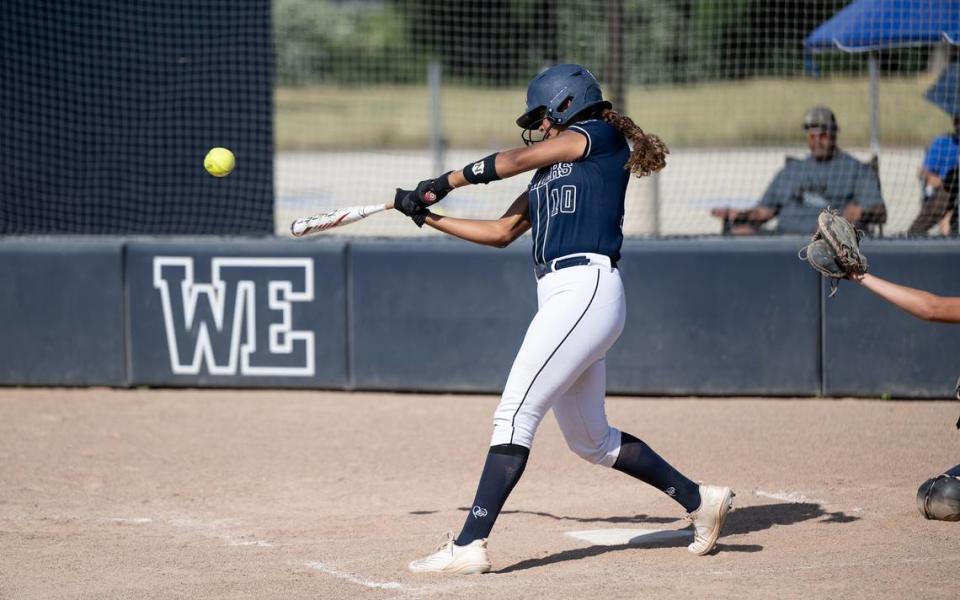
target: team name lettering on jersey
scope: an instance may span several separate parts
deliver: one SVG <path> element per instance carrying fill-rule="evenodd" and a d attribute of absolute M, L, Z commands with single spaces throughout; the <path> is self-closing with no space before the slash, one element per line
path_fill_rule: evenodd
<path fill-rule="evenodd" d="M 540 187 L 560 178 L 568 176 L 572 173 L 572 163 L 561 162 L 551 166 L 549 172 L 544 174 L 534 187 Z"/>
<path fill-rule="evenodd" d="M 576 253 L 597 253 L 618 261 L 623 238 L 622 226 L 625 194 L 631 173 L 623 168 L 630 156 L 629 144 L 621 132 L 608 123 L 596 120 L 586 120 L 571 125 L 571 130 L 583 135 L 587 141 L 584 155 L 576 160 L 542 167 L 534 174 L 528 187 L 529 217 L 533 242 L 533 257 L 535 262 L 543 264 L 557 258 Z"/>

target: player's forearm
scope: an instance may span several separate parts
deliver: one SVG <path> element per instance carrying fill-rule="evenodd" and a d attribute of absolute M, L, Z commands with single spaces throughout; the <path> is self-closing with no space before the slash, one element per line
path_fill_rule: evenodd
<path fill-rule="evenodd" d="M 893 283 L 870 274 L 866 274 L 855 280 L 882 298 L 914 316 L 923 320 L 952 323 L 960 323 L 960 298 L 954 297 L 941 297 L 925 291 Z"/>
<path fill-rule="evenodd" d="M 514 151 L 505 151 L 497 154 L 495 161 L 495 165 L 496 173 L 499 179 L 508 178 L 535 168 L 533 165 L 529 165 L 517 160 L 515 156 L 511 154 Z M 459 188 L 470 184 L 462 170 L 457 170 L 449 174 L 448 179 L 453 188 Z"/>
<path fill-rule="evenodd" d="M 586 149 L 586 138 L 577 133 L 566 132 L 556 137 L 534 145 L 502 151 L 496 154 L 493 164 L 497 179 L 503 179 L 546 166 L 562 162 L 572 162 L 582 157 Z M 471 183 L 464 174 L 464 169 L 451 172 L 448 176 L 448 180 L 451 186 L 455 188 L 461 187 Z M 466 168 L 472 168 L 469 164 Z"/>
<path fill-rule="evenodd" d="M 752 209 L 742 210 L 731 208 L 715 208 L 710 211 L 713 216 L 724 220 L 724 234 L 739 236 L 757 234 L 763 223 L 773 217 L 775 213 L 771 210 L 761 206 Z"/>
<path fill-rule="evenodd" d="M 863 223 L 885 223 L 887 218 L 886 208 L 884 204 L 875 205 L 862 208 L 858 220 Z"/>
<path fill-rule="evenodd" d="M 773 209 L 766 207 L 757 207 L 744 212 L 744 219 L 750 222 L 762 224 L 771 219 L 777 214 Z"/>
<path fill-rule="evenodd" d="M 763 206 L 759 206 L 754 208 L 745 210 L 725 209 L 716 209 L 711 212 L 715 216 L 729 220 L 736 224 L 749 224 L 758 226 L 773 218 L 776 214 L 773 209 Z"/>
<path fill-rule="evenodd" d="M 523 233 L 522 229 L 517 233 L 518 228 L 499 220 L 486 220 L 464 219 L 438 215 L 430 213 L 424 223 L 434 229 L 473 243 L 497 247 L 504 247 L 508 245 Z"/>

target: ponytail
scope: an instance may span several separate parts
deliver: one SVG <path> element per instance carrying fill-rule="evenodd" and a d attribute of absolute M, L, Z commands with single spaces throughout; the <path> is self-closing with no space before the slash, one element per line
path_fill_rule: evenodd
<path fill-rule="evenodd" d="M 666 165 L 666 155 L 670 152 L 663 141 L 655 134 L 647 134 L 630 118 L 611 109 L 604 109 L 599 118 L 616 128 L 629 140 L 633 147 L 627 162 L 623 167 L 638 177 L 643 177 L 662 170 Z"/>

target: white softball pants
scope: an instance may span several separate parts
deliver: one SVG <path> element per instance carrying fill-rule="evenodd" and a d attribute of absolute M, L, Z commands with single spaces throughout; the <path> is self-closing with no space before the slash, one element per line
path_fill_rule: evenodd
<path fill-rule="evenodd" d="M 530 448 L 537 428 L 548 410 L 552 408 L 569 448 L 587 461 L 611 467 L 619 454 L 620 432 L 608 424 L 605 412 L 605 355 L 621 333 L 625 320 L 625 300 L 622 282 L 616 269 L 600 265 L 583 265 L 551 272 L 538 280 L 538 311 L 528 328 L 524 340 L 512 367 L 500 402 L 495 413 L 491 445 L 514 443 Z"/>

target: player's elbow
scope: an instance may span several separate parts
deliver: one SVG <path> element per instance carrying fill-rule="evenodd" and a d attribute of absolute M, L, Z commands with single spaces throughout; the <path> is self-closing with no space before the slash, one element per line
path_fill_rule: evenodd
<path fill-rule="evenodd" d="M 483 245 L 499 248 L 503 248 L 509 245 L 513 241 L 506 232 L 501 231 L 499 228 L 490 232 L 481 239 L 472 240 Z"/>
<path fill-rule="evenodd" d="M 509 245 L 523 234 L 524 229 L 511 219 L 503 219 L 497 222 L 496 232 L 491 244 L 496 247 L 503 248 Z"/>
<path fill-rule="evenodd" d="M 508 246 L 516 239 L 509 230 L 505 230 L 507 231 L 500 232 L 494 239 L 490 245 L 500 248 L 504 248 Z"/>

